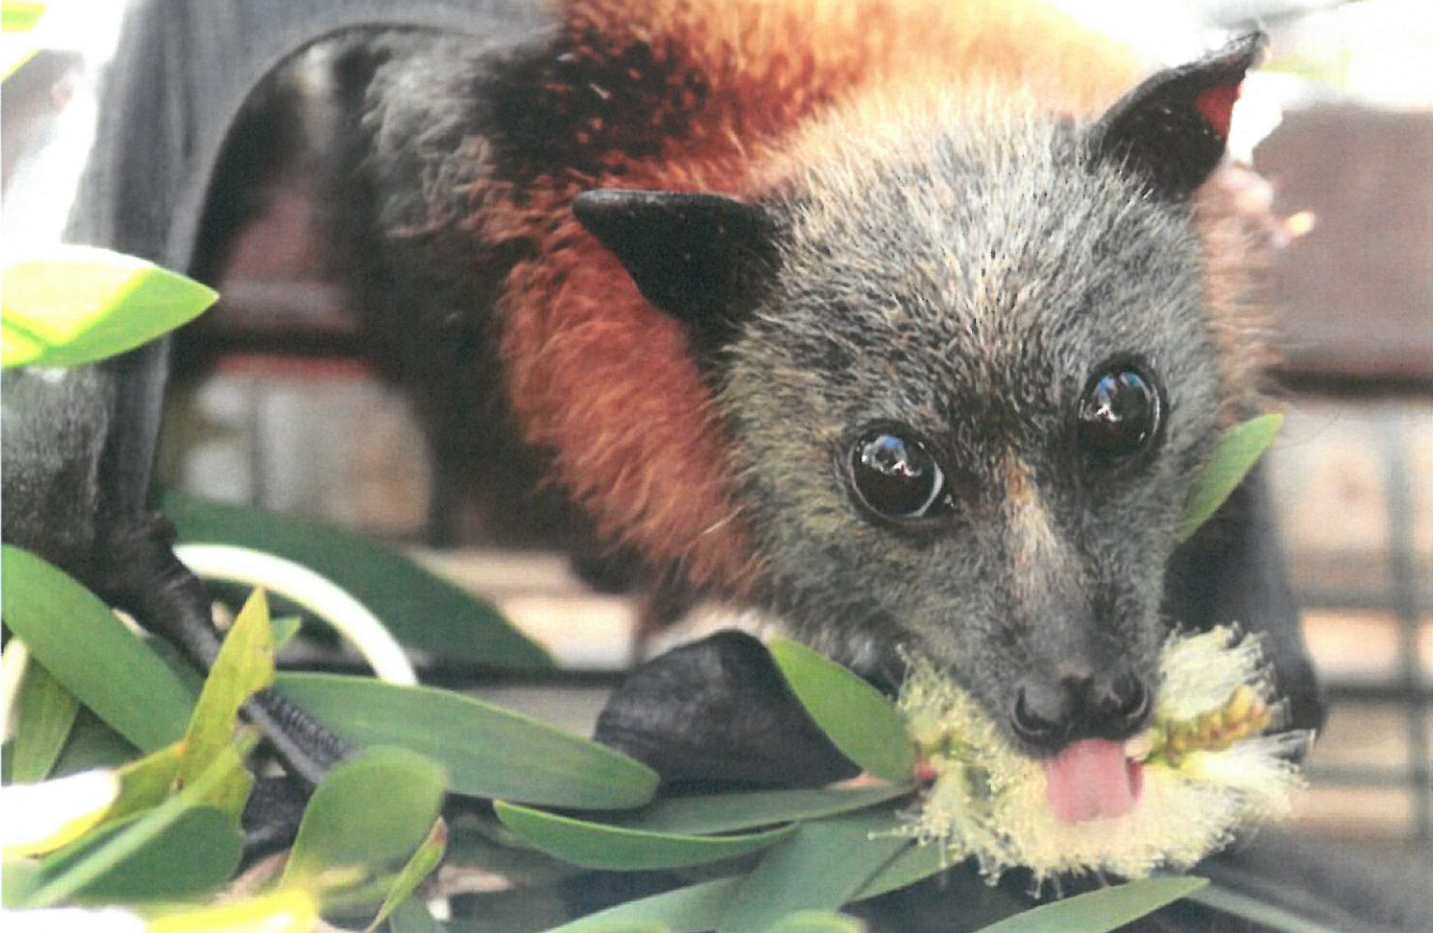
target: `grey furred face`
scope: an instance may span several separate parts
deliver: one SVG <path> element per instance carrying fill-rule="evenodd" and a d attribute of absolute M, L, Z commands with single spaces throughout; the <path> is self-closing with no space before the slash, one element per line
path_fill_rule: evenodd
<path fill-rule="evenodd" d="M 936 131 L 872 158 L 843 156 L 809 168 L 791 196 L 771 208 L 784 229 L 775 278 L 728 345 L 719 401 L 732 435 L 740 488 L 778 608 L 804 639 L 854 664 L 899 673 L 898 649 L 921 653 L 943 666 L 1005 724 L 1032 672 L 1049 679 L 1129 673 L 1150 683 L 1165 628 L 1159 609 L 1176 520 L 1219 427 L 1220 369 L 1201 276 L 1201 251 L 1189 205 L 1158 197 L 1081 147 L 1081 131 L 1052 121 L 1004 119 L 1001 125 Z M 883 435 L 920 445 L 945 479 L 926 518 L 894 522 L 874 513 L 852 484 L 861 445 Z M 1100 376 L 1134 371 L 1153 392 L 1162 423 L 1135 455 L 1111 460 L 1092 455 L 1081 442 L 1079 416 Z"/>

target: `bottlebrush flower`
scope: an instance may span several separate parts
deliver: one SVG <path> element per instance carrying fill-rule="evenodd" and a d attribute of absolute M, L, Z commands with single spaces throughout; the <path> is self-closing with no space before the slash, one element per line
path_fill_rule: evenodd
<path fill-rule="evenodd" d="M 1109 872 L 1129 878 L 1143 877 L 1158 868 L 1184 869 L 1231 841 L 1238 827 L 1288 812 L 1290 792 L 1302 785 L 1291 755 L 1310 741 L 1309 732 L 1276 731 L 1284 717 L 1258 640 L 1228 626 L 1204 633 L 1176 635 L 1168 639 L 1161 656 L 1159 691 L 1150 729 L 1124 744 L 1124 753 L 1138 797 L 1133 807 L 1121 815 L 1069 822 L 1052 806 L 1047 763 L 1015 750 L 975 700 L 923 659 L 913 658 L 900 701 L 911 734 L 924 756 L 924 772 L 935 775 L 902 833 L 943 848 L 952 863 L 973 856 L 989 879 L 1014 866 L 1031 869 L 1038 881 L 1062 873 Z"/>

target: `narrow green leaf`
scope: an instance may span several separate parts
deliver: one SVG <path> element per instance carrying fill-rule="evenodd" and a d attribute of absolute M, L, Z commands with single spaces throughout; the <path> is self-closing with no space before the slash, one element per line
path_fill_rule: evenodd
<path fill-rule="evenodd" d="M 377 615 L 403 645 L 449 659 L 505 670 L 544 670 L 553 667 L 549 655 L 510 624 L 490 602 L 477 598 L 384 545 L 316 523 L 301 522 L 258 510 L 220 504 L 169 491 L 162 498 L 162 509 L 175 524 L 181 541 L 231 544 L 268 552 L 303 564 L 341 587 Z"/>
<path fill-rule="evenodd" d="M 178 794 L 145 813 L 105 842 L 79 859 L 65 871 L 50 879 L 29 894 L 23 906 L 31 908 L 47 907 L 68 899 L 144 849 L 204 799 L 206 793 L 228 777 L 226 761 L 221 759 L 201 777 Z"/>
<path fill-rule="evenodd" d="M 395 879 L 369 928 L 373 929 L 387 919 L 402 905 L 409 902 L 413 893 L 441 862 L 447 847 L 448 833 L 446 824 L 441 818 L 434 823 L 428 835 Z M 422 911 L 427 915 L 425 906 Z"/>
<path fill-rule="evenodd" d="M 771 928 L 767 933 L 864 933 L 866 927 L 860 920 L 842 914 L 826 911 L 802 911 L 788 915 Z"/>
<path fill-rule="evenodd" d="M 806 821 L 862 809 L 909 794 L 914 788 L 909 784 L 892 784 L 858 789 L 791 789 L 724 793 L 660 799 L 638 810 L 611 814 L 602 818 L 602 822 L 627 829 L 654 832 L 705 834 L 735 831 L 786 822 Z"/>
<path fill-rule="evenodd" d="M 91 711 L 81 706 L 69 739 L 51 773 L 51 777 L 63 776 L 97 768 L 117 769 L 141 757 L 142 752 L 95 716 Z"/>
<path fill-rule="evenodd" d="M 1176 541 L 1185 541 L 1215 514 L 1273 443 L 1283 423 L 1283 414 L 1270 413 L 1242 422 L 1224 433 L 1196 481 L 1176 532 Z"/>
<path fill-rule="evenodd" d="M 271 620 L 272 634 L 275 652 L 281 651 L 301 632 L 303 619 L 299 616 L 283 616 Z"/>
<path fill-rule="evenodd" d="M 651 769 L 613 750 L 506 709 L 441 690 L 381 683 L 368 678 L 331 675 L 280 673 L 277 688 L 339 734 L 360 746 L 387 745 L 404 747 L 427 756 L 447 768 L 454 793 L 505 799 L 536 805 L 588 809 L 620 809 L 640 806 L 653 798 L 659 778 Z"/>
<path fill-rule="evenodd" d="M 1331 927 L 1294 913 L 1274 904 L 1234 891 L 1217 884 L 1211 883 L 1206 887 L 1198 889 L 1185 896 L 1190 900 L 1264 927 L 1284 933 L 1339 933 L 1340 928 Z"/>
<path fill-rule="evenodd" d="M 239 709 L 254 693 L 272 686 L 275 676 L 274 650 L 267 602 L 262 589 L 255 590 L 239 613 L 224 640 L 199 697 L 184 740 L 184 752 L 179 771 L 179 779 L 187 784 L 206 770 L 221 753 L 232 746 L 238 724 Z"/>
<path fill-rule="evenodd" d="M 950 866 L 940 846 L 931 844 L 924 845 L 912 843 L 864 883 L 849 901 L 855 902 L 903 888 L 941 872 Z"/>
<path fill-rule="evenodd" d="M 427 906 L 420 898 L 408 897 L 395 907 L 388 918 L 388 933 L 444 933 L 444 928 L 432 915 Z"/>
<path fill-rule="evenodd" d="M 36 860 L 25 858 L 6 859 L 0 871 L 0 904 L 9 909 L 16 909 L 25 902 L 41 882 L 40 863 Z"/>
<path fill-rule="evenodd" d="M 717 928 L 718 933 L 764 933 L 786 915 L 800 910 L 834 910 L 847 903 L 858 890 L 909 844 L 909 839 L 892 834 L 898 825 L 892 813 L 881 811 L 864 811 L 800 825 L 795 835 L 767 853 L 753 871 L 742 880 Z"/>
<path fill-rule="evenodd" d="M 0 319 L 4 324 L 3 365 L 72 366 L 92 363 L 138 347 L 191 320 L 215 302 L 218 293 L 198 283 L 134 257 L 91 247 L 66 246 L 56 248 L 52 257 L 15 262 L 6 268 Z"/>
<path fill-rule="evenodd" d="M 906 733 L 904 719 L 892 703 L 857 675 L 806 647 L 789 640 L 777 639 L 768 646 L 773 658 L 802 705 L 841 752 L 867 772 L 893 782 L 908 781 L 916 764 L 915 748 Z"/>
<path fill-rule="evenodd" d="M 645 932 L 649 927 L 663 928 L 675 933 L 700 933 L 714 929 L 742 880 L 740 876 L 717 879 L 643 898 L 600 911 L 550 929 L 545 933 L 627 933 L 634 930 Z"/>
<path fill-rule="evenodd" d="M 154 753 L 129 763 L 119 769 L 121 791 L 106 817 L 107 821 L 121 819 L 157 806 L 178 790 L 175 785 L 184 753 L 183 743 L 176 743 Z"/>
<path fill-rule="evenodd" d="M 202 805 L 182 812 L 173 822 L 164 827 L 147 842 L 74 891 L 66 900 L 84 903 L 104 903 L 183 898 L 214 891 L 230 879 L 242 859 L 243 837 L 233 816 Z M 143 816 L 134 816 L 96 831 L 77 844 L 43 861 L 39 881 L 45 883 L 62 875 L 141 821 Z"/>
<path fill-rule="evenodd" d="M 31 658 L 23 676 L 16 701 L 17 721 L 14 743 L 9 753 L 10 779 L 17 783 L 31 783 L 45 779 L 53 768 L 68 740 L 79 710 L 79 702 L 42 664 Z"/>
<path fill-rule="evenodd" d="M 1123 884 L 1079 895 L 1022 912 L 980 929 L 979 933 L 1048 933 L 1054 929 L 1065 933 L 1106 933 L 1147 915 L 1194 892 L 1208 883 L 1207 879 L 1192 877 L 1177 878 L 1157 878 Z"/>
<path fill-rule="evenodd" d="M 320 886 L 320 876 L 329 869 L 365 868 L 371 876 L 399 859 L 406 859 L 424 841 L 439 813 L 447 783 L 442 767 L 424 756 L 399 748 L 372 748 L 339 766 L 315 790 L 302 819 L 282 882 L 302 887 Z"/>
<path fill-rule="evenodd" d="M 553 814 L 498 801 L 495 805 L 497 816 L 511 830 L 530 844 L 564 861 L 585 867 L 622 871 L 670 868 L 710 863 L 765 849 L 792 834 L 794 827 L 784 827 L 766 832 L 729 836 L 703 836 L 635 831 Z"/>
<path fill-rule="evenodd" d="M 5 625 L 26 643 L 34 657 L 81 702 L 143 751 L 154 751 L 182 738 L 194 704 L 190 693 L 159 657 L 113 615 L 109 608 L 69 576 L 37 556 L 7 544 L 0 553 L 0 597 Z"/>

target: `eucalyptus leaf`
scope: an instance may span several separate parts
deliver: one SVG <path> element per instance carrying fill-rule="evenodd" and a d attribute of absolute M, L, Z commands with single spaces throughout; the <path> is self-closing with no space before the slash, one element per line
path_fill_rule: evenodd
<path fill-rule="evenodd" d="M 1199 474 L 1176 531 L 1176 540 L 1182 542 L 1190 537 L 1215 514 L 1273 443 L 1283 423 L 1283 414 L 1270 413 L 1245 421 L 1228 430 L 1222 435 L 1209 459 Z"/>
<path fill-rule="evenodd" d="M 442 690 L 389 684 L 363 678 L 334 675 L 280 673 L 277 688 L 340 735 L 362 747 L 378 745 L 400 746 L 423 754 L 446 767 L 453 793 L 506 799 L 529 804 L 586 809 L 620 809 L 640 806 L 653 798 L 659 780 L 655 772 L 621 753 L 506 709 Z"/>
<path fill-rule="evenodd" d="M 7 545 L 0 552 L 0 597 L 5 625 L 25 642 L 34 657 L 81 702 L 143 751 L 153 751 L 179 740 L 185 734 L 194 699 L 175 674 L 93 594 L 58 568 L 22 549 Z"/>
<path fill-rule="evenodd" d="M 435 870 L 442 860 L 447 847 L 448 833 L 446 823 L 440 818 L 433 825 L 427 837 L 415 852 L 394 880 L 369 928 L 372 929 L 387 919 L 401 906 L 412 901 L 412 896 L 422 882 Z M 427 916 L 427 910 L 425 905 L 422 912 Z M 421 900 L 416 902 L 421 906 Z"/>
<path fill-rule="evenodd" d="M 716 879 L 632 901 L 590 914 L 546 931 L 546 933 L 627 933 L 632 930 L 644 931 L 651 927 L 663 928 L 675 933 L 704 933 L 715 928 L 742 879 L 738 876 Z"/>
<path fill-rule="evenodd" d="M 981 929 L 978 933 L 1048 933 L 1054 929 L 1065 933 L 1106 933 L 1147 915 L 1196 891 L 1208 883 L 1207 879 L 1195 877 L 1155 878 L 1118 885 L 1079 895 L 1024 911 Z"/>
<path fill-rule="evenodd" d="M 264 592 L 256 589 L 239 613 L 224 640 L 199 697 L 184 740 L 184 751 L 179 770 L 179 779 L 187 783 L 206 770 L 224 749 L 230 748 L 235 736 L 240 708 L 255 693 L 272 685 L 275 677 L 274 646 L 268 608 Z"/>
<path fill-rule="evenodd" d="M 908 782 L 916 763 L 914 746 L 906 733 L 904 719 L 894 705 L 873 687 L 851 671 L 796 642 L 777 638 L 768 647 L 773 658 L 792 690 L 813 719 L 842 753 L 867 772 L 893 782 Z"/>
<path fill-rule="evenodd" d="M 202 806 L 182 811 L 176 820 L 161 829 L 146 845 L 135 849 L 89 882 L 77 888 L 67 900 L 84 903 L 105 903 L 150 900 L 172 900 L 212 892 L 227 882 L 239 865 L 243 850 L 243 837 L 233 816 L 210 807 Z M 144 818 L 136 815 L 107 825 L 42 863 L 38 881 L 43 883 L 63 874 Z"/>
<path fill-rule="evenodd" d="M 428 571 L 387 546 L 319 524 L 294 520 L 259 510 L 216 503 L 171 491 L 164 494 L 160 506 L 176 527 L 181 542 L 231 544 L 274 554 L 304 565 L 341 587 L 374 613 L 403 645 L 455 661 L 508 670 L 544 670 L 553 667 L 550 656 L 508 622 L 492 603 L 476 597 Z"/>
<path fill-rule="evenodd" d="M 499 819 L 518 836 L 535 847 L 564 861 L 585 867 L 622 871 L 663 869 L 711 863 L 762 850 L 791 835 L 795 827 L 785 827 L 765 832 L 728 836 L 704 836 L 636 831 L 562 816 L 498 801 L 494 806 Z"/>
<path fill-rule="evenodd" d="M 800 911 L 784 918 L 768 930 L 768 933 L 865 933 L 865 925 L 855 918 L 829 911 Z"/>
<path fill-rule="evenodd" d="M 628 829 L 655 832 L 705 834 L 735 831 L 786 822 L 811 820 L 866 808 L 909 794 L 914 788 L 909 784 L 891 784 L 853 789 L 788 789 L 723 793 L 659 799 L 641 809 L 603 816 L 604 823 Z"/>
<path fill-rule="evenodd" d="M 69 738 L 79 710 L 79 701 L 41 664 L 32 658 L 27 665 L 16 701 L 17 721 L 14 743 L 8 753 L 10 770 L 9 780 L 18 783 L 31 783 L 42 780 L 50 774 Z"/>
<path fill-rule="evenodd" d="M 1296 914 L 1279 906 L 1229 889 L 1214 883 L 1187 894 L 1189 900 L 1240 918 L 1253 924 L 1283 933 L 1340 933 L 1338 929 Z"/>
<path fill-rule="evenodd" d="M 217 300 L 217 293 L 201 284 L 137 258 L 92 247 L 62 246 L 46 257 L 15 262 L 6 267 L 0 318 L 4 338 L 0 350 L 4 367 L 27 365 L 52 367 L 85 365 L 134 349 L 193 319 Z"/>
<path fill-rule="evenodd" d="M 943 871 L 951 864 L 939 845 L 911 843 L 863 884 L 850 899 L 851 903 L 863 900 L 906 887 Z"/>
<path fill-rule="evenodd" d="M 439 764 L 421 755 L 399 748 L 371 748 L 339 766 L 318 786 L 306 808 L 283 877 L 283 883 L 303 887 L 321 887 L 321 877 L 327 870 L 362 868 L 366 878 L 401 859 L 407 859 L 428 835 L 438 815 L 446 788 L 446 776 Z"/>
<path fill-rule="evenodd" d="M 804 910 L 835 910 L 851 900 L 854 894 L 911 842 L 893 833 L 899 826 L 893 814 L 883 810 L 858 812 L 800 825 L 795 835 L 767 853 L 758 865 L 741 881 L 717 927 L 718 933 L 764 933 L 789 913 Z"/>

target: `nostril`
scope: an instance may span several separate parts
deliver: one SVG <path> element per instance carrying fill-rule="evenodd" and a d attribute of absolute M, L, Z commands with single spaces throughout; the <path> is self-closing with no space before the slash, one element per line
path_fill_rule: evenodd
<path fill-rule="evenodd" d="M 1104 697 L 1100 705 L 1100 710 L 1106 720 L 1114 727 L 1121 730 L 1130 730 L 1142 724 L 1149 713 L 1152 699 L 1150 692 L 1142 679 L 1130 673 L 1124 673 L 1115 679 L 1111 685 L 1109 693 Z"/>
<path fill-rule="evenodd" d="M 1041 691 L 1022 685 L 1018 691 L 1011 720 L 1015 731 L 1023 739 L 1037 745 L 1052 745 L 1061 738 L 1064 728 L 1059 711 L 1047 709 L 1040 701 L 1045 698 L 1040 696 Z"/>

